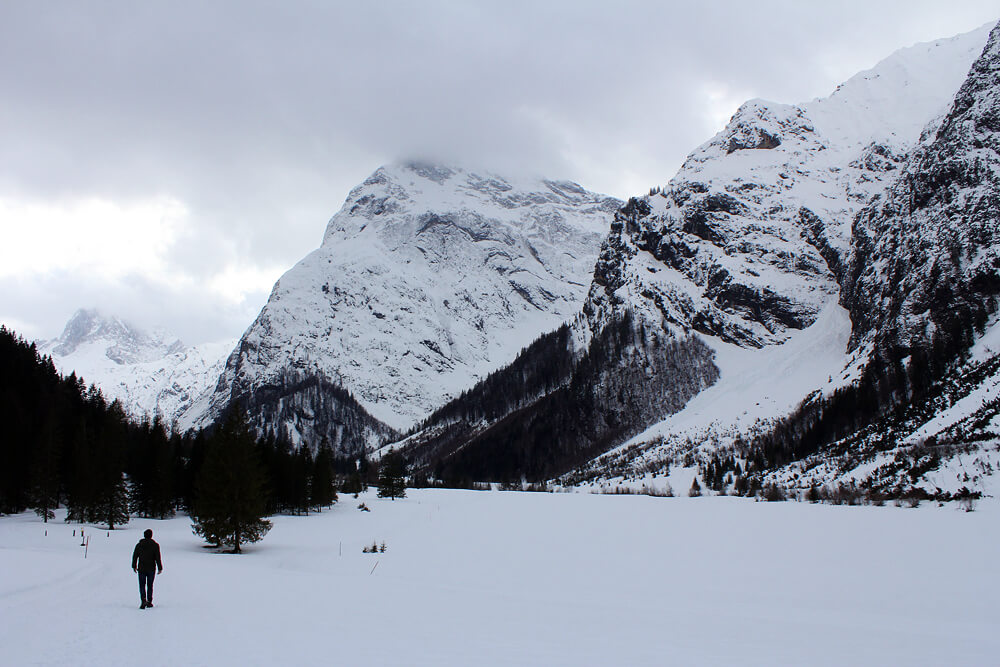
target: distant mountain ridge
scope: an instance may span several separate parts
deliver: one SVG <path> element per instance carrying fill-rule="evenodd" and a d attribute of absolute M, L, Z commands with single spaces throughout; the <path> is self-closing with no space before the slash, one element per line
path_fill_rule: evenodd
<path fill-rule="evenodd" d="M 200 395 L 213 385 L 221 372 L 226 355 L 233 343 L 226 341 L 189 347 L 176 337 L 162 330 L 148 332 L 116 316 L 102 313 L 94 309 L 79 309 L 69 320 L 59 337 L 37 343 L 39 353 L 51 356 L 57 369 L 64 374 L 75 373 L 87 382 L 97 385 L 108 400 L 119 400 L 127 412 L 135 418 L 160 416 L 168 426 L 180 415 L 194 404 Z"/>

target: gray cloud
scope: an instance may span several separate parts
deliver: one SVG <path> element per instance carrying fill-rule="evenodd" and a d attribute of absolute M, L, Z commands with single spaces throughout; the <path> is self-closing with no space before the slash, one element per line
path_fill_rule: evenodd
<path fill-rule="evenodd" d="M 338 209 L 348 190 L 381 163 L 402 157 L 426 156 L 575 179 L 590 188 L 624 197 L 670 178 L 687 152 L 716 132 L 718 109 L 709 109 L 706 90 L 718 90 L 722 109 L 752 95 L 794 103 L 829 93 L 837 83 L 900 47 L 968 30 L 997 18 L 995 3 L 921 1 L 810 3 L 772 2 L 551 2 L 205 3 L 199 2 L 3 3 L 0 13 L 0 198 L 53 201 L 96 196 L 120 202 L 167 195 L 185 203 L 195 229 L 178 240 L 168 254 L 174 270 L 195 280 L 209 278 L 220 261 L 236 258 L 259 266 L 289 266 L 319 243 L 326 219 Z M 36 311 L 71 311 L 70 299 L 106 299 L 140 314 L 119 282 L 84 294 L 60 284 L 53 273 L 34 303 L 0 296 L 0 316 L 54 326 Z M 204 322 L 198 336 L 237 334 L 242 326 L 211 322 L 211 303 L 176 316 Z"/>
<path fill-rule="evenodd" d="M 5 294 L 0 321 L 29 339 L 46 339 L 58 335 L 69 318 L 82 305 L 97 306 L 107 314 L 122 314 L 128 319 L 147 328 L 162 327 L 189 343 L 220 340 L 229 336 L 236 337 L 250 324 L 266 300 L 267 292 L 253 293 L 244 304 L 221 303 L 197 288 L 172 289 L 136 275 L 111 284 L 85 276 L 56 272 L 50 275 L 28 281 L 11 278 L 0 278 L 0 289 Z"/>

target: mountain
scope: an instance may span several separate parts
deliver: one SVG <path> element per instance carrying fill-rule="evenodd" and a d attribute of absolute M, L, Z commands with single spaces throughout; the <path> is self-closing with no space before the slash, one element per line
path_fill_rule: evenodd
<path fill-rule="evenodd" d="M 1000 287 L 1000 229 L 1000 176 L 998 162 L 1000 147 L 1000 30 L 994 30 L 985 51 L 972 67 L 949 112 L 927 143 L 917 148 L 889 188 L 865 207 L 853 222 L 851 254 L 844 281 L 843 302 L 854 323 L 851 343 L 854 348 L 869 341 L 911 348 L 936 336 L 971 340 L 973 327 L 981 334 L 989 316 L 996 312 L 996 300 Z"/>
<path fill-rule="evenodd" d="M 511 361 L 525 344 L 577 313 L 587 293 L 597 254 L 618 200 L 589 192 L 572 182 L 502 176 L 483 171 L 413 162 L 381 167 L 350 193 L 342 209 L 329 221 L 322 244 L 278 280 L 267 303 L 229 358 L 214 395 L 199 419 L 203 423 L 216 417 L 232 400 L 240 400 L 259 416 L 261 391 L 281 396 L 282 407 L 257 423 L 259 429 L 282 432 L 294 442 L 314 442 L 323 437 L 345 444 L 351 438 L 375 445 L 395 429 L 406 428 L 495 369 Z M 315 403 L 335 387 L 341 390 L 339 414 L 365 415 L 385 425 L 388 431 L 369 421 L 365 431 L 349 436 L 335 425 L 316 422 L 329 411 Z M 301 383 L 324 387 L 304 401 L 296 397 Z M 302 409 L 288 407 L 298 400 Z"/>
<path fill-rule="evenodd" d="M 226 354 L 232 349 L 234 343 L 227 341 L 189 347 L 177 338 L 163 331 L 147 332 L 117 317 L 103 314 L 96 310 L 80 309 L 72 316 L 59 337 L 37 343 L 39 354 L 50 355 L 56 368 L 63 374 L 73 373 L 98 387 L 109 401 L 119 399 L 127 413 L 135 417 L 159 416 L 169 424 L 195 403 L 196 399 L 213 385 L 221 373 Z"/>
<path fill-rule="evenodd" d="M 1000 462 L 1000 329 L 997 319 L 997 299 L 1000 289 L 1000 24 L 996 26 L 944 118 L 914 151 L 889 187 L 854 218 L 851 248 L 840 299 L 852 318 L 850 349 L 872 359 L 856 388 L 812 406 L 804 406 L 782 426 L 825 434 L 829 444 L 798 452 L 807 456 L 787 457 L 783 432 L 761 442 L 758 450 L 767 478 L 786 484 L 793 478 L 801 484 L 830 481 L 880 494 L 899 494 L 901 490 L 937 498 L 975 493 Z M 844 434 L 822 424 L 843 421 L 839 414 L 869 410 L 871 404 L 885 408 L 875 418 Z"/>
<path fill-rule="evenodd" d="M 555 376 L 546 370 L 544 382 L 519 382 L 526 369 L 545 369 L 559 347 L 555 334 L 541 339 L 510 366 L 441 410 L 400 445 L 420 466 L 443 475 L 548 478 L 565 473 L 567 482 L 661 473 L 674 464 L 696 465 L 772 433 L 806 401 L 836 395 L 846 387 L 865 387 L 884 371 L 881 352 L 858 345 L 867 317 L 890 314 L 881 307 L 899 285 L 879 273 L 862 299 L 854 301 L 856 276 L 869 276 L 868 265 L 891 266 L 898 246 L 913 235 L 870 253 L 862 240 L 868 208 L 887 189 L 913 178 L 911 154 L 955 149 L 951 128 L 993 124 L 990 82 L 969 91 L 969 67 L 988 67 L 980 57 L 989 32 L 987 27 L 961 36 L 904 49 L 841 85 L 831 96 L 795 106 L 752 99 L 741 107 L 721 132 L 693 152 L 669 184 L 620 208 L 600 253 L 588 297 L 566 342 L 565 362 Z M 967 160 L 958 184 L 975 182 L 979 169 L 991 169 L 987 138 L 975 133 L 965 143 L 982 145 Z M 960 249 L 967 254 L 977 241 L 993 243 L 986 231 L 993 204 L 985 204 L 981 221 L 955 233 L 974 240 Z M 579 402 L 551 399 L 567 391 L 597 397 L 574 419 Z M 926 177 L 932 191 L 949 170 L 946 160 Z M 963 105 L 983 110 L 975 120 L 957 120 L 955 109 Z M 970 288 L 960 304 L 970 304 L 993 288 Z M 678 345 L 697 363 L 672 363 Z M 587 368 L 594 356 L 613 359 L 596 372 Z M 993 255 L 989 249 L 974 264 L 992 267 Z M 573 423 L 583 427 L 570 436 L 556 427 Z M 890 236 L 877 229 L 869 237 L 890 244 Z M 956 214 L 971 200 L 950 198 Z M 489 387 L 505 387 L 508 393 L 499 402 Z M 954 217 L 927 235 L 944 235 Z M 932 252 L 955 252 L 952 245 L 938 245 Z M 900 266 L 896 277 L 919 275 Z M 669 373 L 660 368 L 666 348 Z M 968 270 L 966 277 L 993 274 Z M 751 452 L 739 450 L 745 465 Z"/>

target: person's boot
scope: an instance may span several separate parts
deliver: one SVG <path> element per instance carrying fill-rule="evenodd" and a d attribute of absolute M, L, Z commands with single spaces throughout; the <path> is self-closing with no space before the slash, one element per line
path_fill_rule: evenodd
<path fill-rule="evenodd" d="M 146 600 L 144 599 L 142 599 L 140 609 L 144 609 L 148 606 L 150 606 Z"/>
<path fill-rule="evenodd" d="M 151 598 L 146 601 L 146 606 L 152 608 L 153 606 L 152 600 Z"/>

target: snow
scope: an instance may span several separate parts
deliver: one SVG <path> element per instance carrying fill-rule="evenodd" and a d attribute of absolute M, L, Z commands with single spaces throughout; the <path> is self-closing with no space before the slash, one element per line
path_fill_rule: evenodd
<path fill-rule="evenodd" d="M 586 295 L 600 246 L 620 201 L 590 192 L 570 182 L 499 176 L 488 172 L 417 163 L 401 163 L 380 168 L 350 193 L 342 209 L 329 221 L 322 245 L 281 276 L 262 312 L 244 335 L 218 387 L 208 415 L 185 415 L 184 425 L 202 425 L 228 402 L 235 384 L 242 390 L 266 384 L 290 367 L 336 380 L 353 394 L 371 415 L 402 431 L 490 373 L 513 360 L 522 348 L 578 313 Z"/>
<path fill-rule="evenodd" d="M 975 387 L 965 396 L 956 401 L 953 405 L 939 412 L 905 439 L 906 442 L 915 443 L 937 434 L 968 417 L 988 403 L 1000 399 L 1000 375 L 994 375 L 985 379 L 982 383 Z"/>
<path fill-rule="evenodd" d="M 95 310 L 79 310 L 71 318 L 59 338 L 38 342 L 39 354 L 50 355 L 57 370 L 64 375 L 74 373 L 89 385 L 96 385 L 108 401 L 119 400 L 128 414 L 136 418 L 160 415 L 169 427 L 174 419 L 197 402 L 200 396 L 213 387 L 223 369 L 225 360 L 235 345 L 235 340 L 211 342 L 189 347 L 167 332 L 160 330 L 149 333 L 115 316 L 101 313 Z"/>
<path fill-rule="evenodd" d="M 986 329 L 983 334 L 975 343 L 970 351 L 970 358 L 974 361 L 983 361 L 995 355 L 1000 354 L 1000 319 L 994 321 Z"/>
<path fill-rule="evenodd" d="M 702 337 L 715 351 L 721 378 L 680 410 L 590 464 L 588 475 L 628 486 L 652 482 L 642 472 L 672 462 L 693 447 L 725 446 L 739 437 L 752 440 L 814 392 L 826 394 L 856 379 L 871 347 L 864 345 L 848 356 L 851 322 L 840 304 L 841 288 L 837 277 L 848 261 L 853 221 L 857 212 L 898 177 L 908 153 L 942 117 L 987 41 L 990 25 L 972 32 L 899 50 L 872 68 L 849 79 L 828 97 L 795 106 L 756 99 L 744 103 L 721 132 L 694 150 L 663 192 L 644 198 L 652 211 L 623 229 L 621 256 L 611 275 L 622 276 L 611 299 L 599 285 L 591 290 L 592 311 L 603 312 L 603 304 L 630 309 L 650 323 L 668 322 L 685 331 L 694 328 L 697 316 L 712 323 L 701 327 Z M 760 308 L 719 297 L 720 286 L 755 295 Z M 993 331 L 980 346 L 979 356 L 1000 346 L 1000 332 Z M 690 224 L 701 219 L 711 233 Z M 773 295 L 774 311 L 765 295 Z"/>
<path fill-rule="evenodd" d="M 632 256 L 622 260 L 626 282 L 615 295 L 634 310 L 691 326 L 694 316 L 713 322 L 713 332 L 732 342 L 757 347 L 782 343 L 798 327 L 811 324 L 828 305 L 839 300 L 840 288 L 836 276 L 849 254 L 852 222 L 856 213 L 897 176 L 907 153 L 919 142 L 922 130 L 942 116 L 986 42 L 989 26 L 962 35 L 901 50 L 842 84 L 831 96 L 795 106 L 753 98 L 742 105 L 719 133 L 694 150 L 661 193 L 644 198 L 652 210 L 624 242 Z M 717 298 L 720 287 L 735 287 L 737 292 L 774 295 L 775 311 L 735 307 Z M 671 250 L 664 263 L 672 263 L 680 275 L 670 277 L 643 270 L 651 262 L 634 249 L 652 239 Z M 700 220 L 712 230 L 709 237 L 690 222 Z M 604 298 L 599 285 L 590 293 L 594 301 Z"/>
<path fill-rule="evenodd" d="M 973 513 L 926 504 L 915 509 L 760 503 L 734 498 L 669 498 L 410 489 L 407 499 L 392 501 L 362 496 L 372 512 L 359 512 L 350 496 L 322 515 L 277 517 L 270 535 L 238 557 L 204 550 L 184 517 L 166 521 L 137 520 L 109 535 L 94 528 L 86 560 L 72 525 L 42 521 L 29 514 L 0 518 L 0 635 L 4 664 L 213 665 L 273 664 L 412 665 L 915 664 L 993 664 L 1000 649 L 996 535 L 997 503 L 988 499 Z M 128 566 L 133 546 L 146 526 L 162 546 L 165 571 L 155 579 L 154 609 L 139 611 L 135 577 Z M 385 541 L 386 553 L 362 554 L 363 545 Z"/>
<path fill-rule="evenodd" d="M 815 391 L 828 395 L 854 378 L 848 370 L 851 360 L 846 350 L 851 324 L 846 311 L 837 304 L 829 304 L 820 314 L 814 324 L 804 330 L 792 333 L 786 342 L 760 349 L 744 348 L 707 337 L 701 338 L 715 350 L 720 376 L 716 383 L 696 396 L 680 411 L 653 425 L 609 453 L 613 457 L 638 446 L 649 451 L 633 465 L 638 466 L 647 460 L 658 458 L 681 443 L 730 443 L 738 436 L 747 437 L 788 414 L 808 395 Z M 691 481 L 689 477 L 680 488 L 674 479 L 669 480 L 676 493 L 686 493 Z M 643 479 L 630 481 L 626 486 L 636 487 Z"/>
<path fill-rule="evenodd" d="M 841 144 L 860 146 L 890 138 L 899 145 L 914 145 L 930 119 L 944 115 L 950 106 L 951 101 L 968 74 L 972 63 L 981 55 L 994 22 L 972 31 L 952 37 L 914 45 L 897 51 L 871 69 L 858 73 L 839 86 L 830 96 L 802 105 L 821 133 Z"/>

